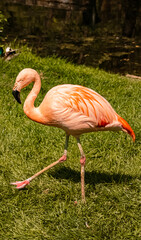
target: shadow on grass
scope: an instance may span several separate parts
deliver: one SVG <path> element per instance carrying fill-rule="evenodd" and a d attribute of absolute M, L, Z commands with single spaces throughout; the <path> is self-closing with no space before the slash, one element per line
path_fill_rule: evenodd
<path fill-rule="evenodd" d="M 94 185 L 100 183 L 110 183 L 115 182 L 120 184 L 122 182 L 128 183 L 128 182 L 135 177 L 129 175 L 123 174 L 110 173 L 94 171 L 86 171 L 85 174 L 85 183 L 88 184 Z M 70 167 L 66 167 L 64 166 L 59 169 L 55 170 L 52 172 L 48 172 L 48 174 L 57 179 L 68 179 L 71 181 L 76 182 L 74 183 L 80 182 L 80 172 L 72 169 Z"/>

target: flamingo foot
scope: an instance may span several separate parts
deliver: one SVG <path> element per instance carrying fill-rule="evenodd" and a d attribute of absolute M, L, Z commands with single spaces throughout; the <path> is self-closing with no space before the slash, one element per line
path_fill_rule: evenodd
<path fill-rule="evenodd" d="M 17 181 L 10 184 L 12 185 L 16 185 L 17 190 L 18 189 L 22 189 L 23 188 L 30 183 L 30 179 L 27 179 L 23 181 Z"/>

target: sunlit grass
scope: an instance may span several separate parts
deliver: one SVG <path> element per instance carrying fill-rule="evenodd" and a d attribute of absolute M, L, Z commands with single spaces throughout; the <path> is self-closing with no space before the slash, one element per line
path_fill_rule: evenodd
<path fill-rule="evenodd" d="M 29 49 L 23 48 L 20 55 L 9 62 L 3 62 L 0 58 L 0 104 L 1 108 L 0 115 L 1 122 L 0 163 L 0 238 L 5 240 L 14 239 L 21 240 L 34 239 L 63 240 L 94 239 L 98 240 L 111 239 L 111 240 L 130 239 L 136 240 L 141 238 L 141 227 L 140 214 L 141 194 L 140 190 L 141 158 L 140 138 L 141 118 L 141 82 L 125 78 L 118 75 L 110 74 L 100 70 L 81 66 L 76 66 L 63 60 L 56 58 L 50 58 L 42 59 L 32 54 Z M 40 73 L 42 80 L 42 89 L 36 101 L 36 107 L 40 103 L 48 90 L 55 85 L 67 83 L 78 84 L 84 85 L 97 91 L 106 98 L 120 115 L 127 120 L 134 130 L 136 135 L 136 141 L 134 144 L 131 138 L 123 133 L 103 132 L 86 134 L 81 137 L 81 142 L 86 155 L 86 204 L 81 204 L 80 175 L 80 165 L 79 161 L 80 155 L 75 139 L 71 136 L 68 151 L 68 160 L 65 162 L 51 169 L 35 180 L 25 189 L 20 191 L 13 188 L 9 183 L 16 180 L 23 180 L 29 177 L 38 171 L 59 158 L 62 154 L 65 140 L 65 135 L 63 131 L 56 128 L 43 126 L 28 119 L 23 112 L 22 106 L 15 101 L 11 93 L 14 82 L 18 72 L 26 67 L 30 67 L 35 69 Z M 29 86 L 21 92 L 21 99 L 23 103 L 32 86 Z"/>

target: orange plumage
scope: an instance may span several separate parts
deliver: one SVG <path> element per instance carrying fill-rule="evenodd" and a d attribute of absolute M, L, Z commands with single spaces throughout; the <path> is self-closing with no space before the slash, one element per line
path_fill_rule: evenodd
<path fill-rule="evenodd" d="M 24 111 L 27 116 L 34 121 L 43 124 L 57 127 L 63 129 L 66 133 L 66 143 L 65 147 L 64 154 L 58 161 L 62 161 L 66 160 L 67 153 L 68 137 L 70 134 L 77 138 L 78 147 L 79 147 L 81 155 L 81 168 L 83 168 L 85 163 L 85 156 L 82 148 L 80 144 L 79 136 L 84 133 L 98 131 L 106 131 L 110 130 L 114 131 L 118 131 L 120 130 L 126 132 L 135 140 L 135 135 L 132 129 L 126 121 L 117 114 L 105 98 L 104 98 L 96 92 L 88 88 L 82 86 L 76 85 L 67 84 L 61 85 L 56 86 L 49 90 L 39 107 L 34 107 L 34 102 L 40 90 L 41 86 L 41 82 L 40 77 L 36 71 L 32 69 L 24 69 L 18 74 L 13 90 L 13 94 L 20 103 L 19 93 L 21 89 L 28 85 L 29 83 L 34 82 L 34 85 L 30 93 L 26 99 L 24 105 Z M 83 200 L 85 199 L 84 190 L 84 186 L 82 186 L 82 196 Z M 84 185 L 84 175 L 81 178 L 81 185 Z M 17 187 L 19 185 L 16 183 Z"/>

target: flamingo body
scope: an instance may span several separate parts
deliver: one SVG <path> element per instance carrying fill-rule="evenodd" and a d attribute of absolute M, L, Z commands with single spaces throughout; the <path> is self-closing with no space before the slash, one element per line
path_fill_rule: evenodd
<path fill-rule="evenodd" d="M 55 126 L 61 128 L 66 131 L 69 135 L 77 136 L 83 133 L 108 129 L 108 127 L 117 129 L 117 130 L 121 128 L 121 124 L 118 122 L 118 118 L 116 112 L 112 108 L 110 104 L 102 97 L 98 94 L 92 90 L 82 86 L 76 85 L 64 84 L 66 85 L 60 85 L 53 88 L 47 93 L 42 103 L 38 108 L 38 110 L 45 119 L 47 119 L 44 124 Z"/>
<path fill-rule="evenodd" d="M 83 167 L 85 163 L 85 156 L 79 140 L 79 136 L 84 133 L 98 131 L 106 131 L 108 130 L 117 131 L 121 130 L 127 133 L 135 140 L 135 135 L 132 129 L 127 122 L 116 113 L 107 100 L 100 95 L 96 92 L 88 88 L 78 85 L 73 85 L 69 84 L 59 85 L 54 87 L 48 91 L 39 107 L 34 107 L 34 103 L 37 96 L 40 90 L 41 86 L 41 82 L 39 74 L 35 70 L 31 69 L 24 69 L 18 74 L 13 90 L 13 94 L 19 103 L 20 101 L 19 92 L 20 94 L 21 89 L 25 87 L 32 82 L 34 82 L 33 88 L 26 99 L 24 105 L 24 111 L 27 116 L 32 120 L 45 125 L 55 126 L 64 130 L 67 136 L 72 135 L 77 138 L 78 142 L 78 146 L 80 150 L 81 156 L 80 162 Z M 62 161 L 66 161 L 66 154 L 68 142 L 68 138 L 66 138 L 66 148 L 63 155 L 55 164 Z M 82 186 L 82 191 L 84 195 L 84 189 Z M 19 186 L 21 189 L 21 181 Z M 25 181 L 23 185 L 25 186 Z M 83 176 L 83 170 L 82 173 Z"/>

